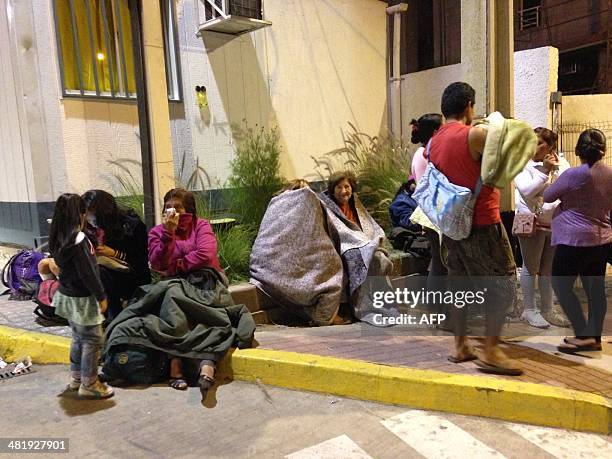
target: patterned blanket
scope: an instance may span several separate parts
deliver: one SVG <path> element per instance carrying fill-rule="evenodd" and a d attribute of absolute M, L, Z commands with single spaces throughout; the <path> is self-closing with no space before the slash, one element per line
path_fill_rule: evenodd
<path fill-rule="evenodd" d="M 372 314 L 386 311 L 373 310 L 371 296 L 373 289 L 390 288 L 387 278 L 393 265 L 381 248 L 385 233 L 369 214 L 355 195 L 355 204 L 361 228 L 348 220 L 330 197 L 325 194 L 318 195 L 308 188 L 298 190 L 285 192 L 270 201 L 251 254 L 251 282 L 278 304 L 316 325 L 329 325 L 342 302 L 349 302 L 357 319 L 372 323 Z"/>

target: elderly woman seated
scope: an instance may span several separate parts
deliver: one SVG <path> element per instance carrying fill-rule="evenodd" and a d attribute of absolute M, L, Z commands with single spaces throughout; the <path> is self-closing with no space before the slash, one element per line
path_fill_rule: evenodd
<path fill-rule="evenodd" d="M 231 346 L 250 347 L 254 335 L 255 323 L 244 305 L 234 305 L 227 288 L 227 280 L 218 259 L 216 238 L 208 221 L 196 216 L 196 206 L 194 194 L 179 188 L 168 191 L 164 198 L 164 210 L 161 224 L 154 227 L 149 234 L 149 260 L 151 266 L 162 278 L 140 302 L 129 306 L 111 325 L 113 329 L 109 330 L 108 339 L 111 343 L 119 344 L 125 342 L 124 335 L 129 334 L 132 344 L 143 345 L 166 352 L 170 357 L 170 386 L 180 391 L 188 388 L 182 364 L 196 361 L 199 366 L 198 383 L 204 397 L 208 388 L 213 384 L 216 365 Z M 143 328 L 137 321 L 129 327 L 127 321 L 133 319 L 141 319 L 144 313 L 151 323 L 141 332 L 132 330 L 137 326 Z"/>
<path fill-rule="evenodd" d="M 389 288 L 386 276 L 391 272 L 392 264 L 382 247 L 384 232 L 363 206 L 355 193 L 356 181 L 353 173 L 343 172 L 331 175 L 325 192 L 317 194 L 307 187 L 286 191 L 272 199 L 263 220 L 251 254 L 251 281 L 268 297 L 270 302 L 281 306 L 314 325 L 327 325 L 345 323 L 353 314 L 356 319 L 376 325 L 382 325 L 377 317 L 396 313 L 395 309 L 373 308 L 372 291 Z M 341 304 L 348 306 L 348 314 L 340 308 Z"/>

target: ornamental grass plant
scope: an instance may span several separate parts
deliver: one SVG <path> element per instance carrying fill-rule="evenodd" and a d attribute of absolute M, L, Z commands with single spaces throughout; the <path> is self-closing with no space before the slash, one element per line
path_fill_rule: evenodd
<path fill-rule="evenodd" d="M 402 147 L 392 136 L 371 136 L 358 130 L 353 124 L 349 123 L 349 130 L 343 133 L 343 146 L 327 153 L 322 158 L 312 158 L 315 162 L 319 179 L 326 181 L 332 173 L 341 170 L 352 170 L 357 177 L 359 188 L 359 197 L 369 212 L 386 231 L 390 228 L 390 219 L 388 209 L 400 185 L 407 180 L 409 174 L 410 152 L 407 147 Z"/>

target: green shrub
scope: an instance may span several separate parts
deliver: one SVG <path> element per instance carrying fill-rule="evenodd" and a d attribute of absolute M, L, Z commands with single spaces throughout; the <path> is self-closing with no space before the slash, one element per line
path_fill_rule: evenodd
<path fill-rule="evenodd" d="M 244 225 L 237 225 L 232 227 L 217 230 L 216 234 L 218 246 L 218 254 L 221 265 L 224 269 L 231 283 L 248 281 L 250 274 L 249 266 L 251 249 L 256 233 L 251 227 Z"/>
<path fill-rule="evenodd" d="M 136 167 L 139 172 L 141 169 L 141 164 L 139 161 L 125 158 L 108 161 L 109 164 L 117 167 L 120 171 L 112 175 L 121 188 L 121 195 L 115 197 L 118 204 L 125 208 L 131 208 L 139 215 L 141 219 L 144 219 L 144 200 L 142 180 L 138 178 L 132 173 L 132 169 Z"/>
<path fill-rule="evenodd" d="M 254 129 L 247 127 L 237 150 L 235 158 L 231 163 L 231 174 L 228 180 L 230 200 L 230 212 L 236 215 L 241 223 L 257 230 L 262 220 L 269 202 L 273 196 L 283 185 L 285 181 L 280 172 L 280 153 L 279 136 L 276 128 L 268 129 L 256 126 Z"/>
<path fill-rule="evenodd" d="M 352 170 L 357 176 L 359 187 L 359 197 L 368 210 L 383 228 L 388 229 L 390 225 L 390 219 L 388 209 L 400 185 L 408 179 L 410 164 L 410 156 L 408 148 L 403 147 L 390 136 L 372 136 L 358 131 L 351 123 L 349 132 L 343 134 L 344 146 L 340 148 L 327 153 L 323 158 L 314 158 L 320 178 L 326 181 L 331 173 L 343 169 Z"/>

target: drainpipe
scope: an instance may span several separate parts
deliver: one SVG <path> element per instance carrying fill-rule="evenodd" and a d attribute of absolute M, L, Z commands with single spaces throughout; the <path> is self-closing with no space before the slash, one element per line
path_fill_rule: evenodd
<path fill-rule="evenodd" d="M 148 103 L 147 102 L 147 91 L 144 56 L 142 41 L 140 2 L 139 0 L 129 0 L 129 8 L 131 21 L 132 35 L 132 44 L 134 59 L 134 67 L 137 96 L 137 101 L 141 155 L 141 159 L 143 182 L 144 206 L 144 218 L 146 226 L 151 229 L 155 224 L 155 200 L 154 183 L 153 160 L 152 156 L 150 132 Z"/>
<path fill-rule="evenodd" d="M 143 187 L 145 202 L 145 221 L 149 227 L 160 222 L 162 199 L 164 193 L 175 186 L 167 87 L 161 12 L 158 2 L 148 2 L 145 9 L 142 0 L 128 0 L 132 25 L 135 74 L 138 98 L 138 108 L 143 176 Z"/>
<path fill-rule="evenodd" d="M 393 136 L 402 144 L 401 103 L 401 69 L 400 65 L 401 37 L 401 13 L 408 11 L 408 4 L 401 3 L 387 8 L 386 11 L 388 15 L 393 15 L 394 24 L 393 29 L 394 33 L 393 38 L 392 50 L 393 54 L 393 66 L 391 78 L 388 80 L 391 85 L 390 103 L 391 121 L 391 131 Z"/>

